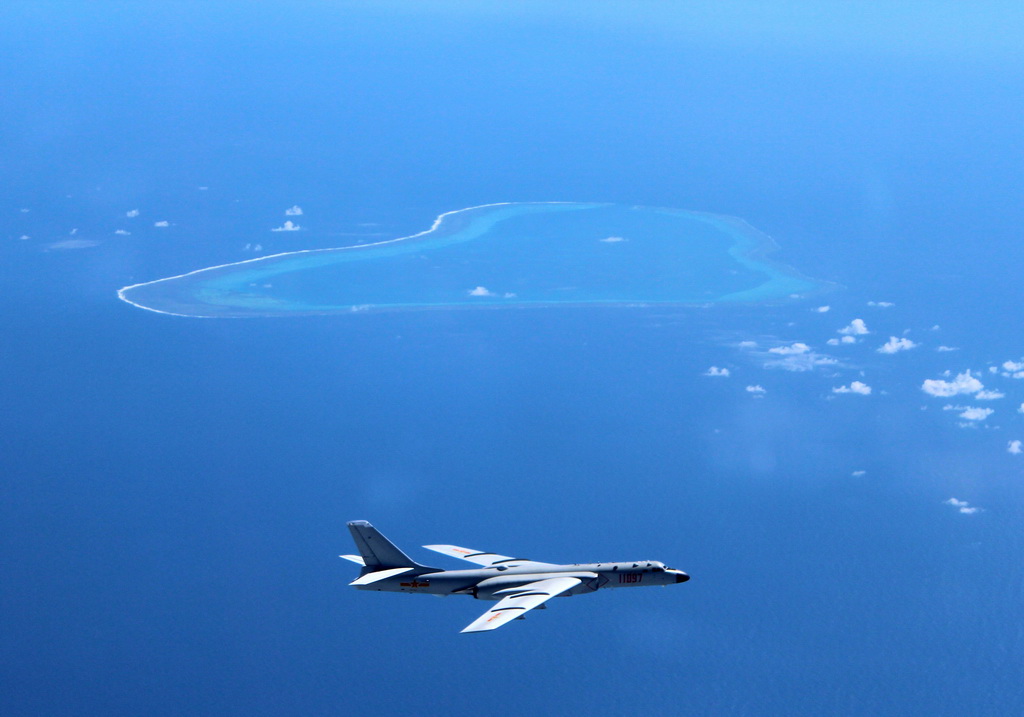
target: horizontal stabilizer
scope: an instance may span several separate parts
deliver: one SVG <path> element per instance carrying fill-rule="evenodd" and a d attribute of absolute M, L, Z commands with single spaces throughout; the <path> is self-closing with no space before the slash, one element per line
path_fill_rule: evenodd
<path fill-rule="evenodd" d="M 391 577 L 412 571 L 415 568 L 409 567 L 402 568 L 393 568 L 367 573 L 348 584 L 352 586 L 367 585 Z"/>
<path fill-rule="evenodd" d="M 365 562 L 361 556 L 355 555 L 340 555 L 339 557 L 343 558 L 350 561 L 362 566 L 365 566 Z"/>

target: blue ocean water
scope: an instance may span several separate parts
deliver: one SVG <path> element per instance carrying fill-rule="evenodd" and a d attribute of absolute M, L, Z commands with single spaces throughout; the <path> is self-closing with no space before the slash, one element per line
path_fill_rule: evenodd
<path fill-rule="evenodd" d="M 1012 714 L 1020 711 L 1022 457 L 1006 447 L 1024 436 L 1024 383 L 1001 366 L 1024 356 L 1019 320 L 1020 234 L 1020 10 L 1011 5 L 926 4 L 852 11 L 843 5 L 597 6 L 586 15 L 562 4 L 474 9 L 454 4 L 271 3 L 252 8 L 31 2 L 0 9 L 0 44 L 18 62 L 0 63 L 5 90 L 0 310 L 3 485 L 0 507 L 0 709 L 4 714 L 629 713 L 658 710 L 679 714 Z M 805 301 L 701 307 L 552 307 L 541 310 L 396 312 L 233 321 L 161 316 L 119 302 L 117 288 L 270 252 L 333 247 L 414 234 L 451 208 L 554 199 L 682 208 L 741 217 L 779 242 L 773 259 L 846 288 Z M 691 573 L 687 585 L 571 598 L 484 637 L 457 633 L 486 603 L 354 592 L 345 520 L 368 519 L 419 559 L 419 544 L 448 542 L 551 561 L 657 558 Z M 1002 399 L 928 396 L 920 385 L 968 370 Z M 944 405 L 994 408 L 987 420 L 969 421 Z M 877 352 L 893 336 L 917 345 L 891 355 Z M 860 317 L 870 334 L 839 333 Z M 870 396 L 848 392 L 854 380 L 872 387 Z M 270 232 L 291 217 L 302 231 Z"/>

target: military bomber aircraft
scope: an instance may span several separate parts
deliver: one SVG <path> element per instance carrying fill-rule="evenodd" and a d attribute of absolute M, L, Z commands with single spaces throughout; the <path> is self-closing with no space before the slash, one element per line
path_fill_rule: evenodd
<path fill-rule="evenodd" d="M 529 610 L 545 607 L 544 603 L 552 597 L 588 593 L 603 588 L 674 584 L 689 581 L 689 574 L 655 561 L 595 563 L 562 565 L 533 561 L 448 545 L 425 545 L 427 549 L 474 563 L 480 568 L 461 570 L 444 570 L 417 564 L 366 521 L 352 521 L 347 524 L 360 554 L 339 556 L 362 566 L 360 576 L 349 584 L 361 590 L 416 593 L 439 595 L 468 595 L 481 600 L 497 601 L 495 605 L 460 632 L 467 633 L 493 630 L 514 619 L 522 619 Z"/>

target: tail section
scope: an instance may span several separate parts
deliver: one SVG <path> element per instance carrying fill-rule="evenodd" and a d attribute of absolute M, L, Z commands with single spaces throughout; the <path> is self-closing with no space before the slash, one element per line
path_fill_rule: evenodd
<path fill-rule="evenodd" d="M 414 561 L 390 541 L 367 521 L 350 521 L 348 526 L 364 566 L 363 573 L 375 572 L 398 568 L 406 568 L 415 573 L 437 572 L 441 569 L 424 566 Z"/>

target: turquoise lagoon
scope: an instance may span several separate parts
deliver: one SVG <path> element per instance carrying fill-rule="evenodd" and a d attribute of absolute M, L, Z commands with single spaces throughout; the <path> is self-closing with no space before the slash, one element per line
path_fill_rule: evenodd
<path fill-rule="evenodd" d="M 610 204 L 546 202 L 494 204 L 453 211 L 439 216 L 430 229 L 412 236 L 361 245 L 284 253 L 204 269 L 120 289 L 119 297 L 138 307 L 162 313 L 196 317 L 243 317 L 328 314 L 378 310 L 573 305 L 697 305 L 728 302 L 757 302 L 806 294 L 826 286 L 766 257 L 776 246 L 769 237 L 737 218 L 691 211 Z"/>

